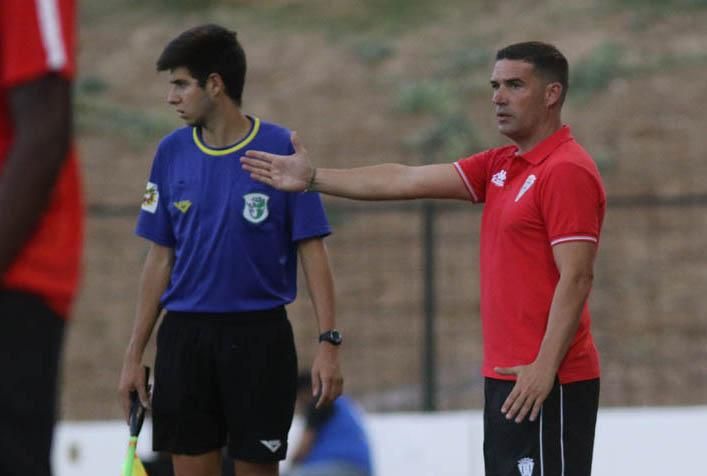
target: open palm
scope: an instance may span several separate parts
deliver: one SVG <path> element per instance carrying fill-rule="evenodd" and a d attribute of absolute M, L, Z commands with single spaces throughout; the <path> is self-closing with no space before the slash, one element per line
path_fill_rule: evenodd
<path fill-rule="evenodd" d="M 299 140 L 297 134 L 293 131 L 291 138 L 295 151 L 293 155 L 286 156 L 274 154 L 262 151 L 249 150 L 241 160 L 243 169 L 251 173 L 251 178 L 281 190 L 295 192 L 306 190 L 315 170 L 308 159 L 306 150 Z"/>

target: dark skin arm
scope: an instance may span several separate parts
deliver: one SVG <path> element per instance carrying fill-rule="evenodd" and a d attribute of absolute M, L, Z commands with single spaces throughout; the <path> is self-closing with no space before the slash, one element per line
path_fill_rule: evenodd
<path fill-rule="evenodd" d="M 5 273 L 34 229 L 42 213 L 47 207 L 50 195 L 69 150 L 72 125 L 71 85 L 69 80 L 51 74 L 9 89 L 8 105 L 14 130 L 11 146 L 8 155 L 0 173 L 0 226 L 3 235 L 0 241 L 0 276 Z"/>

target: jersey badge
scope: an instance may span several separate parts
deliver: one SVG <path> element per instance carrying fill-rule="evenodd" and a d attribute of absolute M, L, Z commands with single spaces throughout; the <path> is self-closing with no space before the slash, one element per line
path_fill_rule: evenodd
<path fill-rule="evenodd" d="M 261 193 L 250 193 L 243 196 L 244 200 L 243 217 L 248 221 L 255 224 L 263 222 L 269 215 L 268 202 L 270 197 Z"/>
<path fill-rule="evenodd" d="M 523 195 L 532 187 L 536 180 L 536 175 L 532 174 L 528 176 L 526 180 L 522 186 L 515 199 L 515 202 L 518 202 Z"/>
<path fill-rule="evenodd" d="M 491 182 L 498 187 L 504 187 L 507 176 L 507 172 L 505 170 L 501 170 L 492 176 Z"/>
<path fill-rule="evenodd" d="M 142 204 L 141 209 L 147 212 L 155 214 L 159 199 L 159 192 L 157 184 L 151 182 L 147 182 L 146 190 L 143 196 Z"/>
<path fill-rule="evenodd" d="M 181 201 L 175 202 L 173 203 L 174 207 L 184 214 L 188 211 L 192 204 L 192 202 L 188 200 L 183 200 Z"/>
<path fill-rule="evenodd" d="M 519 460 L 517 465 L 519 472 L 521 476 L 532 476 L 533 473 L 534 463 L 533 459 L 527 457 Z"/>

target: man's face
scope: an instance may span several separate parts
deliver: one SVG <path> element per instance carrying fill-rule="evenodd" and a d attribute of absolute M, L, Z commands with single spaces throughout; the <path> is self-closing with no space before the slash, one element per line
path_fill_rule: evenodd
<path fill-rule="evenodd" d="M 202 126 L 208 113 L 211 109 L 212 103 L 204 88 L 200 87 L 196 78 L 192 77 L 187 68 L 183 67 L 173 69 L 169 74 L 169 80 L 170 86 L 167 98 L 168 103 L 174 107 L 178 115 L 187 124 L 191 126 Z"/>
<path fill-rule="evenodd" d="M 534 70 L 534 66 L 530 63 L 520 60 L 510 60 L 504 59 L 496 62 L 490 80 L 493 91 L 492 101 L 495 107 L 496 121 L 499 132 L 517 142 L 532 136 L 535 130 L 542 122 L 547 110 L 545 95 L 547 84 Z"/>

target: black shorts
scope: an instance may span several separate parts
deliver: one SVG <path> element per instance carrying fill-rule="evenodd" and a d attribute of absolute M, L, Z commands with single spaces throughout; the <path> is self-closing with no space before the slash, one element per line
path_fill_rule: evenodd
<path fill-rule="evenodd" d="M 0 294 L 0 374 L 2 378 L 2 387 L 0 391 L 0 409 L 4 418 L 0 426 L 0 475 L 17 476 L 50 476 L 50 453 L 57 408 L 57 382 L 63 339 L 65 321 L 47 306 L 41 298 L 31 294 L 2 290 Z"/>
<path fill-rule="evenodd" d="M 507 419 L 499 410 L 516 382 L 486 378 L 485 385 L 484 430 L 484 453 L 486 476 L 589 476 L 591 471 L 593 448 L 599 396 L 599 379 L 576 382 L 562 385 L 556 383 L 543 405 L 539 417 L 532 423 L 527 418 L 519 424 Z"/>
<path fill-rule="evenodd" d="M 189 313 L 167 312 L 158 332 L 154 390 L 152 403 L 153 423 L 153 446 L 156 451 L 164 451 L 174 454 L 197 455 L 227 446 L 229 455 L 235 459 L 257 463 L 270 463 L 285 459 L 288 432 L 292 422 L 296 397 L 297 361 L 292 329 L 283 307 L 274 310 L 228 314 Z"/>

